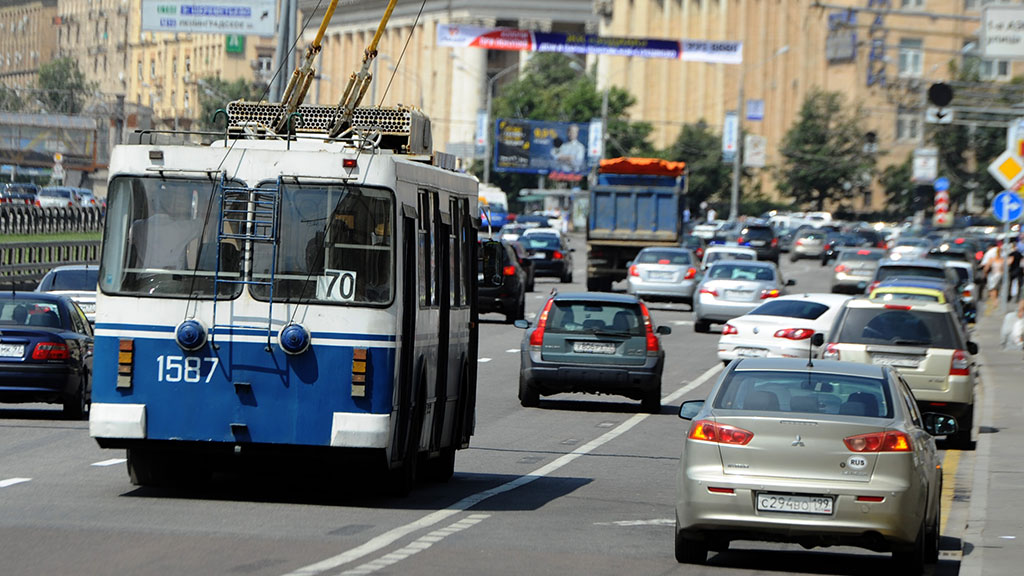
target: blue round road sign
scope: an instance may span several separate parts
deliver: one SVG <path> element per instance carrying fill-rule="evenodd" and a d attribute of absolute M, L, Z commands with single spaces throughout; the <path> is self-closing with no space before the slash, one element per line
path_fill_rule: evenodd
<path fill-rule="evenodd" d="M 948 178 L 944 177 L 941 177 L 934 180 L 933 189 L 937 192 L 945 191 L 949 190 L 950 182 Z"/>
<path fill-rule="evenodd" d="M 1011 191 L 1003 191 L 997 195 L 993 201 L 992 208 L 995 215 L 1001 222 L 1011 222 L 1019 219 L 1024 211 L 1024 203 L 1019 195 Z"/>

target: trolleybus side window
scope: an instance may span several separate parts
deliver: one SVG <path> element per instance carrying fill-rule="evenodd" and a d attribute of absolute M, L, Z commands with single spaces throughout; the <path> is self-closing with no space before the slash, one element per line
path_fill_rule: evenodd
<path fill-rule="evenodd" d="M 421 307 L 431 307 L 437 305 L 436 270 L 436 252 L 435 241 L 436 229 L 434 224 L 436 208 L 436 194 L 420 189 L 419 196 L 418 248 L 420 273 L 419 278 L 419 298 Z"/>
<path fill-rule="evenodd" d="M 104 293 L 161 296 L 212 298 L 217 270 L 219 204 L 216 199 L 217 182 L 205 178 L 199 179 L 117 176 L 111 180 L 108 192 L 108 213 L 104 237 L 99 286 Z M 237 279 L 240 275 L 240 247 L 225 242 L 221 247 L 220 277 Z M 237 284 L 221 283 L 219 298 L 233 298 L 241 291 Z"/>
<path fill-rule="evenodd" d="M 259 243 L 254 246 L 253 281 L 266 282 L 273 276 L 273 297 L 275 301 L 295 301 L 328 303 L 385 305 L 391 302 L 394 294 L 393 277 L 393 227 L 394 201 L 392 191 L 376 188 L 318 183 L 286 183 L 282 186 L 277 262 L 272 271 L 273 246 Z M 252 295 L 259 300 L 270 299 L 269 285 L 256 283 L 251 286 Z"/>
<path fill-rule="evenodd" d="M 449 287 L 449 303 L 453 308 L 460 305 L 459 297 L 461 285 L 460 266 L 461 245 L 460 240 L 461 216 L 459 209 L 459 200 L 453 197 L 449 202 L 450 221 L 451 225 L 449 229 L 449 274 L 450 278 Z"/>
<path fill-rule="evenodd" d="M 459 230 L 461 246 L 460 252 L 461 264 L 460 287 L 461 285 L 460 304 L 463 306 L 469 306 L 469 293 L 474 274 L 476 273 L 475 266 L 470 266 L 472 249 L 475 247 L 475 242 L 470 242 L 470 234 L 472 222 L 470 216 L 469 201 L 466 199 L 459 199 L 460 206 L 459 211 L 461 215 L 461 225 Z"/>

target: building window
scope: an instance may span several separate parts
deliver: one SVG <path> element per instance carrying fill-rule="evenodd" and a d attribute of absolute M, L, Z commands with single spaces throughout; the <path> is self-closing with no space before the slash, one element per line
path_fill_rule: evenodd
<path fill-rule="evenodd" d="M 138 80 L 143 80 L 143 64 L 141 60 L 140 59 L 137 63 L 137 72 Z"/>
<path fill-rule="evenodd" d="M 1005 60 L 981 60 L 979 70 L 980 77 L 984 80 L 1009 79 L 1009 62 Z"/>
<path fill-rule="evenodd" d="M 921 77 L 923 72 L 923 52 L 921 39 L 901 39 L 899 46 L 899 77 Z"/>
<path fill-rule="evenodd" d="M 190 73 L 191 71 L 191 61 L 190 56 L 185 56 L 184 64 L 185 68 L 185 73 Z"/>
<path fill-rule="evenodd" d="M 185 90 L 183 96 L 183 105 L 184 109 L 189 110 L 190 108 L 190 92 L 187 90 Z"/>
<path fill-rule="evenodd" d="M 920 129 L 921 117 L 919 113 L 907 111 L 901 111 L 897 113 L 896 136 L 896 140 L 900 142 L 907 142 L 918 141 L 920 134 Z"/>
<path fill-rule="evenodd" d="M 901 0 L 901 8 L 905 9 L 912 8 L 916 9 L 919 8 L 923 8 L 925 4 L 925 0 Z"/>
<path fill-rule="evenodd" d="M 155 79 L 156 75 L 156 61 L 151 59 L 150 64 L 150 77 L 151 79 Z"/>
<path fill-rule="evenodd" d="M 176 55 L 172 60 L 172 77 L 176 79 L 178 76 L 178 60 Z"/>

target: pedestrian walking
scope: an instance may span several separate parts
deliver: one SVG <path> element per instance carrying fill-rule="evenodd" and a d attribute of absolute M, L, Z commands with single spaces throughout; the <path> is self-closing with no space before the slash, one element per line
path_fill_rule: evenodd
<path fill-rule="evenodd" d="M 989 315 L 994 311 L 998 309 L 1000 292 L 1006 265 L 1006 260 L 1003 255 L 1002 250 L 1002 241 L 996 243 L 994 251 L 987 252 L 983 260 L 986 277 L 986 287 L 988 294 L 988 304 L 985 310 L 985 316 Z"/>

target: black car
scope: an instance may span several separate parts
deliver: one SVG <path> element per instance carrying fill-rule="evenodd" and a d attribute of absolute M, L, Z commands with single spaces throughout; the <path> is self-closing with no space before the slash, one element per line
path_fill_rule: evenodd
<path fill-rule="evenodd" d="M 509 243 L 493 240 L 480 240 L 478 248 L 478 281 L 477 300 L 480 313 L 500 313 L 505 315 L 507 324 L 523 318 L 525 314 L 525 295 L 527 284 L 527 275 L 520 264 L 513 247 Z"/>
<path fill-rule="evenodd" d="M 576 250 L 568 247 L 565 237 L 552 229 L 536 228 L 527 231 L 518 239 L 527 249 L 534 266 L 534 273 L 536 277 L 558 277 L 562 283 L 572 282 L 573 274 L 573 261 L 572 254 Z"/>
<path fill-rule="evenodd" d="M 589 292 L 570 294 L 557 294 L 548 300 L 532 330 L 527 331 L 521 345 L 521 368 L 519 382 L 519 400 L 523 407 L 538 406 L 540 395 L 577 392 L 620 395 L 641 401 L 641 410 L 656 413 L 661 409 L 661 380 L 664 363 L 664 352 L 658 335 L 671 333 L 668 326 L 655 327 L 646 306 L 634 296 L 617 294 Z M 531 328 L 530 321 L 520 320 L 515 323 L 519 328 Z"/>
<path fill-rule="evenodd" d="M 529 258 L 529 252 L 522 242 L 516 241 L 501 240 L 510 245 L 513 249 L 519 263 L 526 275 L 526 291 L 531 293 L 534 289 L 535 283 L 535 278 L 534 261 Z"/>
<path fill-rule="evenodd" d="M 778 239 L 773 229 L 768 224 L 749 224 L 740 229 L 739 234 L 736 240 L 738 245 L 750 247 L 757 252 L 757 259 L 770 261 L 778 263 L 779 257 L 779 250 Z"/>
<path fill-rule="evenodd" d="M 66 418 L 77 419 L 85 417 L 90 403 L 93 350 L 93 332 L 84 312 L 67 296 L 32 292 L 7 292 L 0 295 L 0 402 L 15 403 L 61 403 Z"/>

